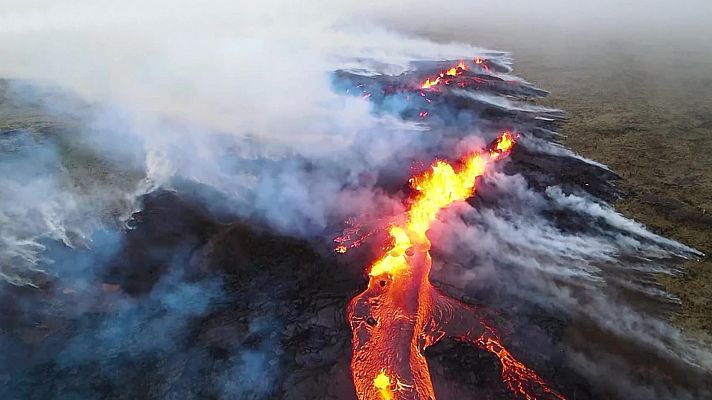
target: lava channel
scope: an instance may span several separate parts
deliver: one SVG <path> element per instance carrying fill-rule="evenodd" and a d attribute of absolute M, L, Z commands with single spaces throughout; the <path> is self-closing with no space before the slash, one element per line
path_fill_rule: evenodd
<path fill-rule="evenodd" d="M 564 400 L 563 396 L 553 390 L 533 371 L 514 358 L 504 347 L 482 314 L 472 306 L 447 296 L 430 283 L 429 276 L 431 267 L 430 242 L 425 234 L 441 209 L 471 197 L 475 191 L 476 179 L 481 176 L 492 163 L 508 155 L 515 142 L 514 136 L 507 131 L 495 141 L 488 152 L 474 154 L 465 158 L 457 169 L 443 161 L 435 161 L 425 173 L 410 179 L 411 186 L 416 192 L 401 223 L 391 224 L 389 231 L 392 243 L 383 255 L 370 265 L 368 288 L 352 299 L 348 307 L 348 318 L 353 333 L 351 370 L 358 398 L 363 400 L 434 399 L 435 395 L 424 350 L 445 337 L 451 337 L 490 351 L 499 358 L 501 365 L 501 376 L 507 387 L 517 395 L 527 399 L 543 398 Z"/>

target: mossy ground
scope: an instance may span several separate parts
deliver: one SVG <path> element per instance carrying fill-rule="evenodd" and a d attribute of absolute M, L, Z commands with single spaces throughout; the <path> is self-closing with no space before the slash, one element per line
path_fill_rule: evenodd
<path fill-rule="evenodd" d="M 620 212 L 646 225 L 654 232 L 678 240 L 706 254 L 701 260 L 687 262 L 680 276 L 659 276 L 659 281 L 683 302 L 673 319 L 680 328 L 696 336 L 712 338 L 712 214 L 712 53 L 684 42 L 661 43 L 620 39 L 584 38 L 540 35 L 530 38 L 522 35 L 506 38 L 483 35 L 479 37 L 466 34 L 431 34 L 427 36 L 448 40 L 466 40 L 482 46 L 512 51 L 515 62 L 515 73 L 552 93 L 543 104 L 565 110 L 569 118 L 563 129 L 566 144 L 580 154 L 608 165 L 622 177 L 619 183 L 625 197 L 615 205 Z"/>

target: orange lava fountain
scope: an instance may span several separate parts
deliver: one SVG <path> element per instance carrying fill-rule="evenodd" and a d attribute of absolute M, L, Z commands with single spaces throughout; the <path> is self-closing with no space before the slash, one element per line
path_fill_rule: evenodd
<path fill-rule="evenodd" d="M 430 241 L 425 234 L 441 209 L 471 197 L 475 191 L 476 179 L 482 176 L 491 164 L 509 154 L 515 140 L 512 134 L 506 132 L 496 140 L 489 152 L 473 154 L 465 158 L 457 168 L 443 161 L 435 161 L 425 173 L 410 179 L 410 184 L 416 192 L 402 221 L 390 226 L 389 232 L 392 242 L 387 251 L 370 266 L 368 288 L 353 298 L 348 307 L 348 319 L 353 332 L 351 369 L 358 398 L 367 400 L 434 399 L 435 395 L 424 350 L 446 336 L 471 343 L 492 352 L 499 358 L 502 366 L 502 378 L 511 390 L 529 400 L 537 398 L 537 394 L 547 398 L 564 400 L 563 396 L 549 388 L 537 374 L 518 361 L 504 348 L 492 329 L 488 326 L 473 307 L 445 295 L 429 282 L 429 273 L 431 268 Z"/>

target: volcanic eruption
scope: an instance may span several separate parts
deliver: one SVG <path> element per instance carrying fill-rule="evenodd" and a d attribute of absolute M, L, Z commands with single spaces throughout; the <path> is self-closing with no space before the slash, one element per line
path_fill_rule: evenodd
<path fill-rule="evenodd" d="M 331 20 L 314 23 L 328 8 L 280 4 L 273 18 L 251 14 L 248 6 L 230 3 L 230 11 L 200 18 L 203 7 L 154 26 L 118 24 L 97 35 L 62 34 L 62 24 L 52 24 L 52 51 L 40 52 L 11 36 L 11 58 L 24 64 L 8 76 L 46 79 L 60 88 L 25 81 L 0 84 L 3 116 L 12 116 L 0 138 L 0 188 L 0 233 L 1 325 L 0 398 L 313 399 L 623 399 L 705 399 L 707 357 L 666 321 L 662 311 L 674 310 L 677 300 L 656 286 L 653 274 L 679 272 L 679 263 L 700 253 L 655 234 L 615 211 L 611 204 L 622 195 L 613 170 L 566 149 L 558 132 L 565 113 L 535 104 L 547 92 L 513 75 L 511 55 L 458 44 L 445 45 L 398 34 L 389 29 L 356 30 Z"/>
<path fill-rule="evenodd" d="M 506 131 L 484 155 L 477 153 L 462 160 L 460 169 L 456 172 L 451 165 L 441 161 L 435 162 L 427 172 L 411 179 L 412 188 L 418 193 L 412 201 L 404 220 L 390 227 L 389 232 L 392 242 L 388 251 L 370 266 L 368 288 L 351 301 L 348 313 L 353 333 L 353 358 L 351 364 L 355 386 L 360 399 L 434 399 L 435 395 L 423 351 L 446 336 L 469 342 L 494 353 L 502 362 L 502 376 L 509 388 L 529 399 L 537 398 L 534 386 L 540 386 L 541 393 L 564 399 L 559 394 L 548 388 L 536 374 L 518 361 L 504 348 L 491 327 L 478 316 L 476 309 L 446 296 L 430 284 L 429 275 L 431 267 L 430 244 L 426 234 L 430 224 L 441 209 L 457 201 L 463 201 L 476 191 L 476 180 L 482 176 L 489 164 L 507 155 L 514 144 L 514 137 Z"/>
<path fill-rule="evenodd" d="M 426 232 L 441 210 L 454 203 L 466 200 L 476 191 L 476 183 L 495 162 L 509 155 L 516 139 L 512 133 L 505 132 L 494 141 L 487 152 L 476 152 L 463 158 L 456 167 L 444 161 L 436 161 L 423 173 L 410 179 L 410 185 L 415 193 L 408 202 L 406 213 L 391 224 L 388 230 L 390 241 L 384 252 L 369 268 L 369 282 L 366 290 L 352 299 L 348 308 L 349 323 L 353 332 L 351 369 L 358 399 L 434 399 L 435 395 L 424 351 L 444 337 L 451 337 L 476 345 L 493 353 L 500 359 L 503 380 L 512 391 L 529 399 L 542 397 L 564 399 L 561 395 L 548 387 L 538 375 L 518 361 L 504 348 L 494 330 L 475 308 L 445 295 L 430 283 L 431 259 L 430 251 L 431 244 Z M 429 89 L 439 84 L 451 84 L 450 79 L 460 75 L 467 69 L 463 61 L 433 78 L 427 78 L 420 88 Z M 342 253 L 347 249 L 340 244 L 335 251 Z"/>
<path fill-rule="evenodd" d="M 391 216 L 386 225 L 387 237 L 381 254 L 368 266 L 368 287 L 349 302 L 347 314 L 352 333 L 352 350 L 351 371 L 358 399 L 434 399 L 436 395 L 424 351 L 447 337 L 493 353 L 499 359 L 501 379 L 515 397 L 527 399 L 566 399 L 563 395 L 548 385 L 542 377 L 515 357 L 503 344 L 489 310 L 453 298 L 431 283 L 431 242 L 427 233 L 441 210 L 476 195 L 478 185 L 498 163 L 505 162 L 518 140 L 534 141 L 548 138 L 551 133 L 545 126 L 559 117 L 555 110 L 500 107 L 496 112 L 489 107 L 501 105 L 484 95 L 478 96 L 471 93 L 486 92 L 510 93 L 516 97 L 539 96 L 543 93 L 522 81 L 502 79 L 495 71 L 506 72 L 506 67 L 494 61 L 476 57 L 470 62 L 461 61 L 451 64 L 438 63 L 422 64 L 425 73 L 410 71 L 396 77 L 383 75 L 367 76 L 341 71 L 336 75 L 355 85 L 367 100 L 387 109 L 393 97 L 402 97 L 408 105 L 398 110 L 402 117 L 423 120 L 442 129 L 453 124 L 462 126 L 463 115 L 471 110 L 480 115 L 490 112 L 487 118 L 521 122 L 527 120 L 527 113 L 542 114 L 533 121 L 533 125 L 542 125 L 530 139 L 504 130 L 485 151 L 472 151 L 454 164 L 437 159 L 425 170 L 410 178 L 410 195 L 404 200 L 405 210 L 402 215 Z M 377 235 L 371 230 L 361 231 L 358 224 L 352 224 L 335 240 L 337 253 L 345 253 Z M 595 185 L 588 190 L 603 190 L 600 195 L 609 196 L 604 186 Z M 420 110 L 416 115 L 409 110 Z M 492 129 L 501 125 L 494 122 Z M 687 252 L 683 247 L 681 255 Z"/>

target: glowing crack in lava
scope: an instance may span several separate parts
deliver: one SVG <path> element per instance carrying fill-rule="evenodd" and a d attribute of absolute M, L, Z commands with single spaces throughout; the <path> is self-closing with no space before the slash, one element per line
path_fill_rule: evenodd
<path fill-rule="evenodd" d="M 492 328 L 479 316 L 475 308 L 445 295 L 429 282 L 429 273 L 431 268 L 430 241 L 425 234 L 440 210 L 456 202 L 464 201 L 473 195 L 477 178 L 482 176 L 491 164 L 508 155 L 515 142 L 514 136 L 506 131 L 494 143 L 488 152 L 471 154 L 457 168 L 443 161 L 435 161 L 428 170 L 410 180 L 411 187 L 416 191 L 403 218 L 390 226 L 389 231 L 392 242 L 387 251 L 370 266 L 368 288 L 353 298 L 348 307 L 348 319 L 353 332 L 351 369 L 358 399 L 434 399 L 435 395 L 424 350 L 446 336 L 478 346 L 495 354 L 500 359 L 502 380 L 516 394 L 529 400 L 541 397 L 564 400 L 563 396 L 548 387 L 538 375 L 513 357 L 504 347 Z"/>
<path fill-rule="evenodd" d="M 444 78 L 448 76 L 454 77 L 460 75 L 467 69 L 463 60 L 458 65 L 451 68 L 445 71 L 440 72 L 436 77 L 431 78 L 427 78 L 421 85 L 421 89 L 428 89 L 441 83 Z"/>
<path fill-rule="evenodd" d="M 420 84 L 420 89 L 430 89 L 442 84 L 447 85 L 451 83 L 454 79 L 463 75 L 468 69 L 467 65 L 464 61 L 460 61 L 458 64 L 446 70 L 443 70 L 436 75 L 428 78 Z M 484 71 L 489 73 L 490 69 L 485 60 L 477 57 L 473 61 L 474 65 Z M 476 81 L 479 78 L 470 78 Z"/>

